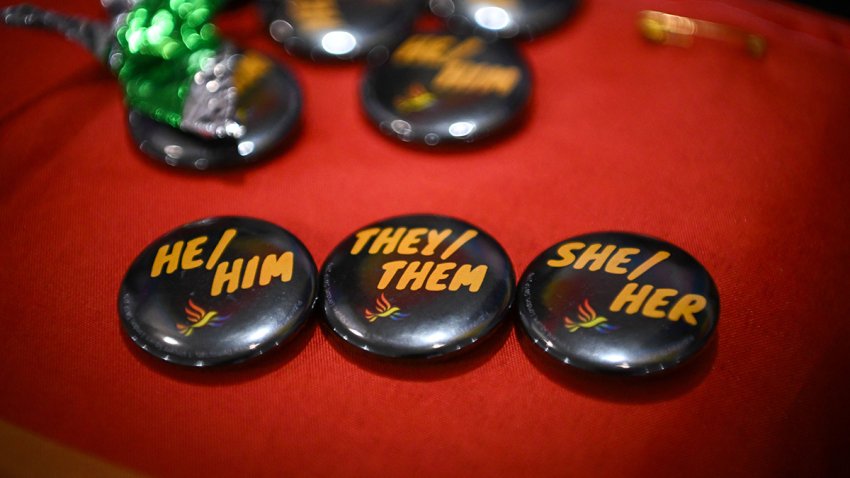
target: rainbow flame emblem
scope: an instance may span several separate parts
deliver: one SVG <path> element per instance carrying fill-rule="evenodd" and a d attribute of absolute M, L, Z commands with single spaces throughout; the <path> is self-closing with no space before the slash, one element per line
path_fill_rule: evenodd
<path fill-rule="evenodd" d="M 604 334 L 619 328 L 608 323 L 608 319 L 602 316 L 598 316 L 595 311 L 590 305 L 588 299 L 585 299 L 583 303 L 578 306 L 578 313 L 579 321 L 575 322 L 567 316 L 564 317 L 564 325 L 572 334 L 581 328 L 592 329 Z"/>
<path fill-rule="evenodd" d="M 222 323 L 230 317 L 226 316 L 220 316 L 217 311 L 206 311 L 197 305 L 189 298 L 188 304 L 184 309 L 187 315 L 186 319 L 190 324 L 177 323 L 176 328 L 182 335 L 187 336 L 191 335 L 195 330 L 207 326 L 218 327 L 224 324 Z"/>
<path fill-rule="evenodd" d="M 398 320 L 406 317 L 410 314 L 405 314 L 400 311 L 399 307 L 393 305 L 388 301 L 383 293 L 376 301 L 376 311 L 374 312 L 367 308 L 364 316 L 370 323 L 375 321 L 379 318 L 388 318 L 392 320 Z"/>
<path fill-rule="evenodd" d="M 394 99 L 394 105 L 399 111 L 407 113 L 421 111 L 430 107 L 436 102 L 437 98 L 435 94 L 429 91 L 421 83 L 414 83 L 409 86 L 407 92 L 399 96 Z"/>

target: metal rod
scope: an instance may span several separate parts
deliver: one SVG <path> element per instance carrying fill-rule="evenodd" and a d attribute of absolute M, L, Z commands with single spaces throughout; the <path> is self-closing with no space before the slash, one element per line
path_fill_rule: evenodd
<path fill-rule="evenodd" d="M 81 45 L 103 62 L 107 62 L 107 55 L 113 40 L 111 28 L 105 23 L 74 17 L 46 10 L 27 4 L 5 7 L 0 12 L 0 18 L 8 25 L 47 29 L 54 31 Z"/>
<path fill-rule="evenodd" d="M 766 40 L 761 36 L 733 26 L 655 11 L 641 11 L 638 18 L 638 27 L 645 38 L 656 43 L 686 47 L 691 45 L 694 37 L 700 37 L 743 45 L 751 56 L 758 58 L 764 55 L 766 48 Z"/>

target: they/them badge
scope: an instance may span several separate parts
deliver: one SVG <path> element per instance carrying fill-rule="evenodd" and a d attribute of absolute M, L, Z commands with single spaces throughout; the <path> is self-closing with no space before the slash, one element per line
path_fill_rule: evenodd
<path fill-rule="evenodd" d="M 431 358 L 455 353 L 479 341 L 492 332 L 505 316 L 513 298 L 515 275 L 507 255 L 495 240 L 479 228 L 457 219 L 431 215 L 411 215 L 392 218 L 360 228 L 337 246 L 324 264 L 321 276 L 323 284 L 324 315 L 331 329 L 348 344 L 376 355 L 394 358 Z"/>

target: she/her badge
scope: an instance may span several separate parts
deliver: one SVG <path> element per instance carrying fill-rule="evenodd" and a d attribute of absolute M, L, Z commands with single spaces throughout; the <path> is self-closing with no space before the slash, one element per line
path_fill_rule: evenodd
<path fill-rule="evenodd" d="M 671 368 L 685 361 L 702 349 L 713 335 L 719 314 L 719 300 L 716 286 L 706 270 L 690 255 L 676 246 L 653 238 L 627 233 L 606 232 L 583 235 L 562 241 L 546 250 L 529 265 L 519 282 L 519 311 L 522 325 L 535 344 L 551 356 L 567 364 L 593 371 L 635 375 L 643 375 Z"/>

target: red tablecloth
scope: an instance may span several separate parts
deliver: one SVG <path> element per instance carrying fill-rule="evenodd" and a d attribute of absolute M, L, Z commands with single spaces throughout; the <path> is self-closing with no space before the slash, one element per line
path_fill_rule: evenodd
<path fill-rule="evenodd" d="M 493 476 L 614 476 L 833 475 L 846 468 L 850 368 L 846 359 L 850 206 L 850 23 L 787 4 L 763 1 L 637 1 L 589 0 L 571 22 L 554 33 L 522 45 L 536 78 L 533 106 L 522 130 L 484 149 L 447 153 L 413 150 L 383 138 L 361 114 L 357 96 L 361 65 L 316 65 L 290 57 L 268 38 L 253 5 L 224 13 L 217 24 L 238 43 L 267 53 L 293 69 L 305 93 L 303 128 L 294 144 L 258 167 L 225 173 L 189 174 L 150 162 L 137 152 L 127 133 L 121 94 L 114 79 L 81 48 L 47 33 L 0 26 L 0 226 L 0 412 L 7 444 L 0 447 L 0 463 L 8 470 L 58 463 L 69 453 L 141 473 L 176 476 Z M 576 373 L 532 353 L 512 326 L 469 355 L 445 363 L 420 365 L 374 362 L 353 354 L 315 324 L 280 350 L 242 366 L 211 370 L 184 369 L 151 359 L 123 337 L 117 315 L 116 294 L 125 269 L 148 242 L 176 226 L 208 215 L 250 215 L 282 225 L 302 239 L 319 264 L 348 233 L 375 220 L 414 211 L 458 216 L 491 233 L 507 250 L 518 273 L 543 249 L 569 236 L 600 230 L 626 230 L 660 237 L 684 248 L 704 264 L 719 286 L 722 310 L 715 344 L 686 369 L 649 380 L 618 380 Z M 651 45 L 635 31 L 636 12 L 648 8 L 731 24 L 765 35 L 770 46 L 765 59 L 755 60 L 733 45 L 702 39 L 689 49 Z M 80 15 L 105 18 L 97 1 L 38 0 L 41 5 Z M 35 436 L 34 444 L 60 453 L 12 453 L 18 435 Z"/>

